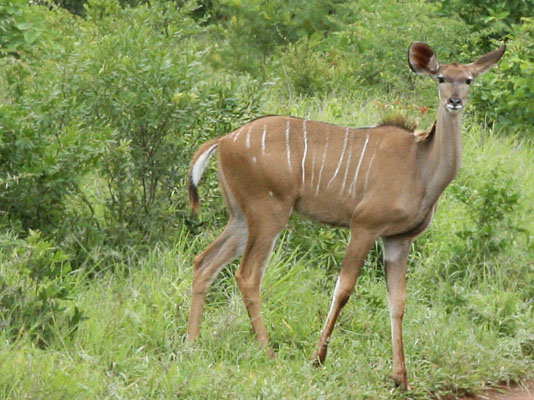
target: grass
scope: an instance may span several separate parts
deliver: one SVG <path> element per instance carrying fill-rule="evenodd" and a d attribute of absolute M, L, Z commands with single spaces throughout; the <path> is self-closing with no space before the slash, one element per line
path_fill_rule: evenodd
<path fill-rule="evenodd" d="M 98 398 L 129 399 L 154 398 L 418 398 L 480 389 L 482 382 L 494 383 L 527 378 L 533 362 L 522 355 L 518 339 L 532 326 L 532 314 L 525 309 L 518 309 L 519 334 L 515 337 L 503 336 L 489 326 L 478 324 L 465 309 L 448 314 L 442 305 L 448 294 L 442 290 L 430 294 L 432 301 L 427 301 L 429 288 L 420 288 L 410 279 L 405 331 L 409 373 L 415 389 L 408 394 L 397 391 L 388 377 L 391 366 L 389 326 L 384 283 L 370 272 L 362 276 L 357 292 L 344 311 L 335 332 L 326 365 L 316 370 L 311 367 L 309 359 L 329 305 L 332 280 L 309 258 L 282 257 L 284 243 L 278 247 L 264 281 L 263 296 L 265 315 L 277 355 L 276 360 L 270 360 L 255 344 L 241 299 L 230 276 L 223 277 L 212 291 L 204 320 L 201 340 L 192 346 L 184 344 L 192 252 L 185 250 L 190 239 L 184 236 L 184 242 L 171 249 L 157 249 L 127 277 L 109 274 L 96 280 L 81 291 L 77 301 L 88 317 L 73 340 L 42 350 L 23 340 L 11 345 L 3 343 L 0 349 L 0 384 L 5 398 L 22 399 Z M 502 293 L 488 284 L 467 295 L 476 302 L 466 309 L 484 310 L 486 301 Z"/>
<path fill-rule="evenodd" d="M 347 235 L 346 231 L 323 227 L 295 218 L 278 243 L 264 278 L 262 293 L 265 320 L 277 357 L 272 361 L 255 343 L 248 318 L 233 277 L 235 262 L 223 272 L 210 290 L 200 340 L 193 345 L 185 343 L 193 258 L 219 233 L 212 227 L 194 238 L 184 231 L 173 244 L 163 244 L 126 264 L 117 265 L 113 272 L 103 271 L 78 283 L 72 301 L 85 313 L 76 334 L 66 337 L 59 325 L 57 338 L 45 349 L 37 347 L 25 334 L 15 341 L 0 340 L 0 398 L 11 399 L 216 399 L 220 398 L 313 399 L 407 399 L 452 398 L 503 382 L 518 382 L 534 378 L 534 330 L 534 315 L 532 307 L 534 273 L 531 243 L 534 173 L 531 168 L 532 148 L 516 138 L 506 138 L 483 129 L 466 118 L 464 168 L 455 185 L 476 188 L 484 178 L 499 182 L 512 181 L 521 194 L 520 204 L 509 217 L 527 233 L 506 236 L 509 247 L 481 258 L 472 258 L 476 248 L 466 249 L 456 233 L 473 224 L 473 210 L 449 189 L 443 199 L 431 229 L 416 243 L 410 259 L 407 310 L 404 327 L 408 374 L 414 390 L 407 393 L 397 390 L 389 376 L 391 369 L 391 344 L 386 294 L 381 262 L 370 256 L 354 294 L 344 310 L 335 329 L 325 366 L 314 370 L 309 360 L 328 310 L 339 262 Z M 282 106 L 274 110 L 342 123 L 371 124 L 378 119 L 376 105 L 366 105 L 349 112 L 352 102 L 327 99 Z M 205 210 L 219 201 L 209 195 L 203 199 Z M 456 252 L 464 252 L 462 258 L 454 257 Z M 373 254 L 381 254 L 378 246 Z"/>

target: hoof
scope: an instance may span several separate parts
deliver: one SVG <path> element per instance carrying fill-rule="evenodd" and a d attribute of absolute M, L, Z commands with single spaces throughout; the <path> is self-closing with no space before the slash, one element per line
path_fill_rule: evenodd
<path fill-rule="evenodd" d="M 319 351 L 315 351 L 312 356 L 312 363 L 313 367 L 317 368 L 323 365 L 326 357 L 326 349 L 322 349 Z"/>
<path fill-rule="evenodd" d="M 411 387 L 408 383 L 407 377 L 406 374 L 402 374 L 404 375 L 394 376 L 393 375 L 393 379 L 394 381 L 396 386 L 406 391 L 411 391 Z"/>
<path fill-rule="evenodd" d="M 276 356 L 272 348 L 269 347 L 267 350 L 267 354 L 268 358 L 272 359 L 276 358 Z"/>

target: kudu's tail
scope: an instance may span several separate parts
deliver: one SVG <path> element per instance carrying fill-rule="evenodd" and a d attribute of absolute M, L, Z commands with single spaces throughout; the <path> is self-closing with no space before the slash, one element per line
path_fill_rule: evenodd
<path fill-rule="evenodd" d="M 199 197 L 197 189 L 200 180 L 207 166 L 209 159 L 216 149 L 219 142 L 219 138 L 216 138 L 205 143 L 199 148 L 192 159 L 189 174 L 189 199 L 192 209 L 196 212 L 199 206 Z"/>

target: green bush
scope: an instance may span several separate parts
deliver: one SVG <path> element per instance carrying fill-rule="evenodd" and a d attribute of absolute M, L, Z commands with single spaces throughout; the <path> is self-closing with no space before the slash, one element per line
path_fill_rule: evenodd
<path fill-rule="evenodd" d="M 5 234 L 0 237 L 0 325 L 8 338 L 15 339 L 28 334 L 41 348 L 49 345 L 59 336 L 68 337 L 76 331 L 83 314 L 72 301 L 72 294 L 77 282 L 76 278 L 71 269 L 68 255 L 58 249 L 50 242 L 42 238 L 41 233 L 32 230 L 26 240 L 21 240 Z"/>
<path fill-rule="evenodd" d="M 75 256 L 72 262 L 77 265 L 92 251 L 101 247 L 138 243 L 139 239 L 160 238 L 187 220 L 189 214 L 184 187 L 191 155 L 200 143 L 214 136 L 225 133 L 256 116 L 262 89 L 257 82 L 246 77 L 215 73 L 205 61 L 205 47 L 194 37 L 203 31 L 189 15 L 194 8 L 194 2 L 180 7 L 171 2 L 123 10 L 115 0 L 91 0 L 86 7 L 87 22 L 59 10 L 52 10 L 45 20 L 60 29 L 49 29 L 46 40 L 34 49 L 40 63 L 22 63 L 10 58 L 1 59 L 0 150 L 0 182 L 4 189 L 0 194 L 0 215 L 2 223 L 24 234 L 31 228 L 52 236 Z M 70 28 L 76 21 L 79 29 Z"/>
<path fill-rule="evenodd" d="M 175 190 L 185 186 L 190 157 L 198 145 L 209 138 L 227 132 L 254 116 L 261 89 L 254 81 L 225 75 L 216 75 L 204 62 L 204 54 L 189 37 L 200 29 L 189 16 L 191 8 L 179 8 L 169 3 L 124 10 L 98 2 L 98 13 L 92 8 L 97 2 L 88 3 L 87 12 L 88 18 L 98 18 L 98 49 L 91 48 L 80 56 L 78 63 L 83 66 L 83 101 L 91 106 L 91 115 L 86 117 L 95 125 L 105 125 L 112 133 L 106 144 L 101 172 L 107 188 L 104 216 L 110 240 L 116 242 L 153 238 L 170 231 L 189 214 L 185 193 Z"/>
<path fill-rule="evenodd" d="M 317 33 L 326 34 L 337 29 L 335 19 L 330 17 L 337 9 L 336 1 L 328 0 L 316 0 L 304 2 L 296 0 L 226 0 L 212 5 L 213 13 L 217 14 L 219 25 L 219 36 L 226 44 L 219 47 L 216 59 L 222 65 L 241 71 L 245 71 L 259 77 L 265 78 L 266 69 L 273 53 L 277 48 L 311 36 Z"/>
<path fill-rule="evenodd" d="M 442 62 L 448 62 L 453 56 L 456 62 L 462 49 L 463 36 L 469 34 L 466 26 L 456 17 L 444 17 L 428 12 L 429 9 L 437 12 L 438 6 L 422 2 L 394 3 L 383 1 L 362 1 L 339 4 L 328 18 L 336 22 L 330 29 L 316 32 L 286 46 L 279 46 L 271 68 L 267 69 L 267 79 L 278 82 L 282 94 L 312 95 L 321 96 L 327 93 L 335 93 L 339 95 L 362 92 L 369 98 L 387 93 L 403 99 L 404 104 L 410 104 L 415 93 L 418 101 L 435 98 L 435 89 L 430 80 L 416 78 L 407 65 L 406 52 L 410 43 L 415 40 L 428 42 L 433 46 Z"/>
<path fill-rule="evenodd" d="M 329 55 L 321 49 L 321 40 L 320 35 L 315 35 L 309 38 L 303 38 L 294 44 L 290 44 L 282 50 L 284 54 L 281 58 L 280 67 L 282 71 L 284 79 L 282 86 L 283 89 L 287 88 L 288 94 L 311 96 L 327 93 L 333 89 L 336 81 L 335 72 L 333 67 L 334 59 L 329 60 Z"/>
<path fill-rule="evenodd" d="M 476 0 L 467 2 L 459 0 L 440 1 L 442 12 L 448 15 L 452 14 L 457 15 L 465 21 L 472 33 L 472 38 L 470 42 L 473 51 L 490 51 L 495 40 L 499 41 L 513 31 L 515 24 L 520 24 L 523 17 L 534 14 L 534 3 L 529 0 Z"/>
<path fill-rule="evenodd" d="M 450 190 L 453 200 L 463 203 L 469 215 L 469 224 L 454 232 L 455 238 L 450 241 L 450 251 L 451 257 L 444 271 L 446 279 L 454 281 L 468 277 L 476 276 L 483 277 L 484 273 L 480 276 L 480 271 L 494 264 L 495 260 L 513 246 L 515 241 L 526 232 L 522 225 L 517 222 L 514 216 L 519 206 L 522 193 L 516 180 L 501 166 L 497 166 L 490 170 L 478 171 L 474 174 L 462 174 L 457 181 L 451 186 Z M 472 279 L 472 284 L 477 281 Z"/>
<path fill-rule="evenodd" d="M 0 57 L 8 55 L 20 58 L 22 54 L 30 52 L 32 47 L 38 39 L 44 29 L 43 16 L 40 11 L 39 7 L 33 7 L 29 6 L 27 1 L 23 0 L 7 0 L 0 4 Z"/>
<path fill-rule="evenodd" d="M 96 132 L 91 132 L 72 114 L 75 100 L 71 88 L 66 85 L 61 69 L 53 71 L 43 69 L 36 71 L 19 62 L 6 59 L 2 63 L 2 72 L 7 92 L 0 107 L 0 183 L 2 187 L 0 194 L 0 214 L 4 222 L 23 230 L 36 229 L 49 233 L 60 229 L 64 222 L 65 204 L 67 197 L 80 192 L 80 179 L 94 166 L 100 155 L 100 142 L 103 136 Z M 40 73 L 47 72 L 47 79 L 41 79 Z"/>
<path fill-rule="evenodd" d="M 531 82 L 534 74 L 534 50 L 531 45 L 534 41 L 534 18 L 523 18 L 521 24 L 515 25 L 508 37 L 506 54 L 496 68 L 490 71 L 483 79 L 483 83 L 479 84 L 473 94 L 473 101 L 485 114 L 490 121 L 496 121 L 506 128 L 514 130 L 520 127 L 531 127 L 534 116 L 534 87 Z"/>

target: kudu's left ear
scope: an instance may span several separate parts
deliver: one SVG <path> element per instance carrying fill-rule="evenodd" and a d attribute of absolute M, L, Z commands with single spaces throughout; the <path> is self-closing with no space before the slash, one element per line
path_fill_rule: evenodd
<path fill-rule="evenodd" d="M 408 58 L 409 64 L 411 68 L 415 73 L 422 74 L 427 74 L 432 76 L 436 74 L 439 70 L 440 66 L 434 51 L 428 44 L 421 42 L 412 42 L 409 48 L 408 53 Z"/>
<path fill-rule="evenodd" d="M 474 62 L 467 65 L 467 67 L 473 75 L 475 77 L 482 74 L 499 61 L 505 52 L 507 46 L 502 46 L 502 47 L 486 54 Z"/>

